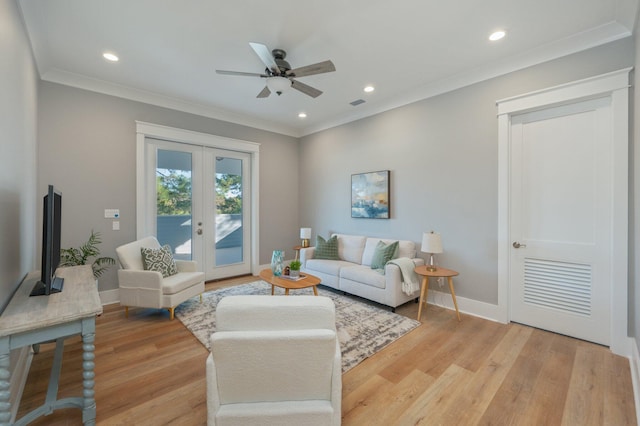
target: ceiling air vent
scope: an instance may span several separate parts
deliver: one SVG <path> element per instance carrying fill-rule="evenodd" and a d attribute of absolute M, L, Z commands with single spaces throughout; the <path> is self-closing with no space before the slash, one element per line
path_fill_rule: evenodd
<path fill-rule="evenodd" d="M 360 99 L 350 102 L 350 105 L 355 106 L 357 106 L 361 104 L 365 103 L 365 100 L 361 99 Z"/>

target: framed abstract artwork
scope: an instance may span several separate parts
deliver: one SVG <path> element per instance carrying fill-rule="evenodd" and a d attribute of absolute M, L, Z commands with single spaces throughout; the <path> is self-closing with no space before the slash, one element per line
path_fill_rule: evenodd
<path fill-rule="evenodd" d="M 352 174 L 351 179 L 351 218 L 358 218 L 390 219 L 390 170 L 379 171 L 356 174 Z"/>

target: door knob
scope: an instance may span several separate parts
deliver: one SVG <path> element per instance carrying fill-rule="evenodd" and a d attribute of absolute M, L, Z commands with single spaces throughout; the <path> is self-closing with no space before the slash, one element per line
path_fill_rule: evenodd
<path fill-rule="evenodd" d="M 202 235 L 203 231 L 201 228 L 198 228 L 196 231 L 196 232 L 198 235 Z"/>
<path fill-rule="evenodd" d="M 526 246 L 526 244 L 520 244 L 520 243 L 516 241 L 517 242 L 513 242 L 513 244 L 512 244 L 514 248 L 518 249 L 519 248 L 525 248 Z"/>

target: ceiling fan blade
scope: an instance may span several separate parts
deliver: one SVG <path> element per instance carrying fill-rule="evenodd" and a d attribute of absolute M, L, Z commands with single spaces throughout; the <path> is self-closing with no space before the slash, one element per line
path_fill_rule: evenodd
<path fill-rule="evenodd" d="M 300 82 L 296 80 L 292 80 L 292 85 L 291 87 L 305 94 L 314 98 L 320 96 L 323 92 L 306 84 Z"/>
<path fill-rule="evenodd" d="M 263 90 L 257 95 L 257 98 L 264 98 L 268 97 L 271 93 L 269 88 L 266 85 Z"/>
<path fill-rule="evenodd" d="M 259 77 L 265 77 L 263 78 L 269 77 L 265 74 L 256 73 L 244 72 L 234 71 L 220 70 L 216 70 L 217 75 L 218 74 L 225 75 L 246 76 Z"/>
<path fill-rule="evenodd" d="M 310 65 L 301 67 L 287 71 L 286 74 L 293 77 L 300 77 L 330 72 L 336 71 L 334 64 L 329 60 L 325 61 Z"/>
<path fill-rule="evenodd" d="M 262 61 L 267 67 L 269 69 L 273 72 L 278 75 L 280 74 L 280 70 L 275 61 L 271 53 L 267 47 L 263 44 L 250 42 L 250 45 Z"/>

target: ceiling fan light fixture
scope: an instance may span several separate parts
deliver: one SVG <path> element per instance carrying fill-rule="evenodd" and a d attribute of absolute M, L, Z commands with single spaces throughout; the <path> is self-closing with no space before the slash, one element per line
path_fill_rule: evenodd
<path fill-rule="evenodd" d="M 270 91 L 280 95 L 285 91 L 291 87 L 292 83 L 288 78 L 279 76 L 275 76 L 267 78 L 266 84 Z"/>

